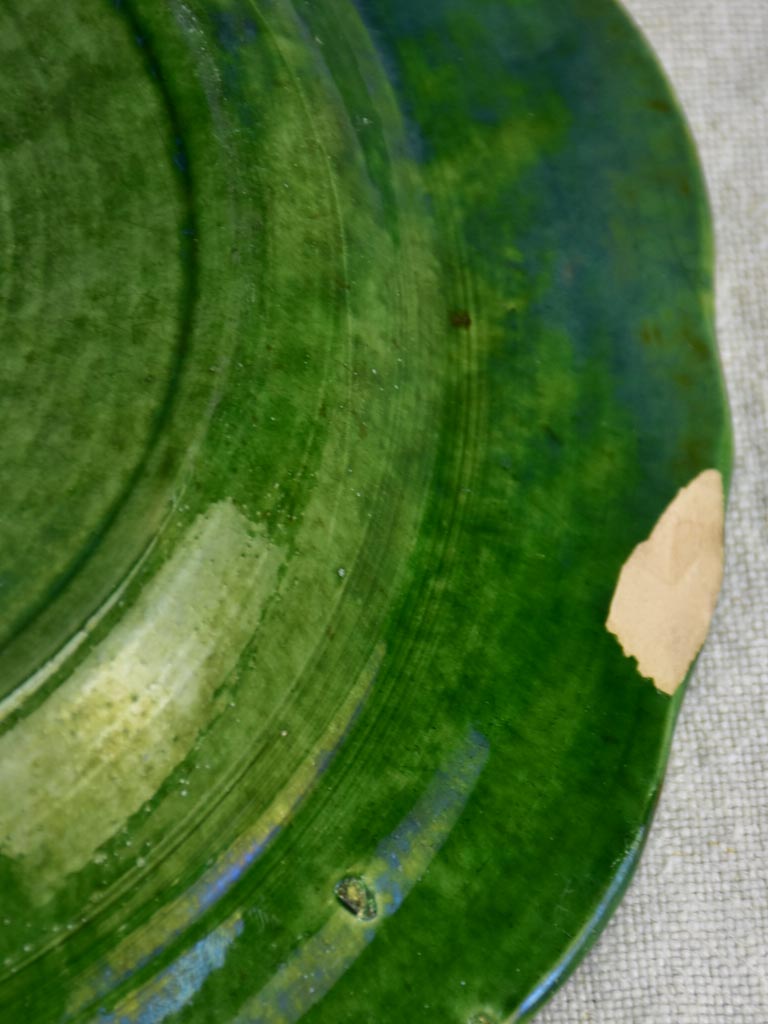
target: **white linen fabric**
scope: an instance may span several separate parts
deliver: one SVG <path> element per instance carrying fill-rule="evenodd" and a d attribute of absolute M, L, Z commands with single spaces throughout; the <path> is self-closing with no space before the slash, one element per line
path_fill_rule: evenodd
<path fill-rule="evenodd" d="M 626 0 L 626 7 L 649 39 L 676 91 L 696 138 L 711 196 L 717 246 L 717 320 L 720 345 L 732 409 L 736 456 L 727 523 L 726 580 L 713 627 L 686 697 L 676 733 L 663 796 L 636 879 L 594 951 L 536 1019 L 547 1024 L 768 1024 L 768 0 Z"/>

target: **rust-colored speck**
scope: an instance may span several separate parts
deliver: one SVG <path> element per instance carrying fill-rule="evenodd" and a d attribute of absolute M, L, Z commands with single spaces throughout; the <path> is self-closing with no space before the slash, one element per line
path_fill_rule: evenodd
<path fill-rule="evenodd" d="M 453 310 L 450 315 L 450 322 L 453 327 L 467 329 L 470 327 L 472 322 L 469 313 L 465 310 Z"/>

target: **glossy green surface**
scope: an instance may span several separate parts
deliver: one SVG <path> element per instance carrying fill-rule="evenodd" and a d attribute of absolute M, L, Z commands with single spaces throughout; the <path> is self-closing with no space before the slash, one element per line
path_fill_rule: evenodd
<path fill-rule="evenodd" d="M 0 1020 L 126 1024 L 496 1024 L 530 1014 L 590 944 L 626 884 L 653 810 L 677 705 L 644 680 L 603 625 L 620 567 L 682 485 L 710 466 L 728 474 L 730 441 L 711 325 L 711 254 L 706 204 L 692 148 L 662 77 L 626 16 L 609 0 L 317 0 L 114 0 L 0 0 L 0 473 Z"/>

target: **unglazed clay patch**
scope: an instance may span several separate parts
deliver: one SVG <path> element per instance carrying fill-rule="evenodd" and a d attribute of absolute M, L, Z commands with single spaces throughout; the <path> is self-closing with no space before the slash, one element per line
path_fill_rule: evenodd
<path fill-rule="evenodd" d="M 662 515 L 648 539 L 636 547 L 622 568 L 609 611 L 607 629 L 616 636 L 626 655 L 637 659 L 639 673 L 651 679 L 660 691 L 671 695 L 683 681 L 707 634 L 722 580 L 723 558 L 724 499 L 722 477 L 718 470 L 710 469 L 703 472 L 678 493 Z"/>

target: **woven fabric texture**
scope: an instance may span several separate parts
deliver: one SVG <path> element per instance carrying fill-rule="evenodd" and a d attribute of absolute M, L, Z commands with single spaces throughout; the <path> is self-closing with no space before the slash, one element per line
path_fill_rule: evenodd
<path fill-rule="evenodd" d="M 717 246 L 717 315 L 719 339 L 732 408 L 736 456 L 727 525 L 726 581 L 711 635 L 702 654 L 679 721 L 660 807 L 635 881 L 597 946 L 573 977 L 536 1018 L 544 1024 L 768 1024 L 768 0 L 627 0 L 626 4 L 660 58 L 692 126 L 710 189 Z"/>

